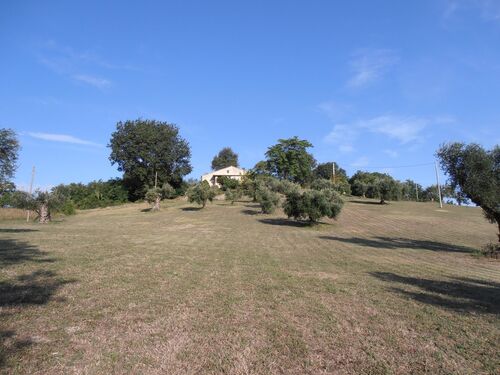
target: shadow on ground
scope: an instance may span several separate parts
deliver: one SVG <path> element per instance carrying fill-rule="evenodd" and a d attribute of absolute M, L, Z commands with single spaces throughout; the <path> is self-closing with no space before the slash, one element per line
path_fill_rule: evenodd
<path fill-rule="evenodd" d="M 383 281 L 394 284 L 399 284 L 399 286 L 392 286 L 390 290 L 422 303 L 462 312 L 483 313 L 500 314 L 500 283 L 468 278 L 454 278 L 447 280 L 437 280 L 403 276 L 387 272 L 372 272 L 371 275 Z M 406 287 L 411 287 L 418 288 L 418 291 L 403 289 Z"/>
<path fill-rule="evenodd" d="M 38 248 L 26 242 L 9 239 L 0 239 L 0 266 L 2 267 L 24 262 L 51 263 L 55 261 L 53 258 L 46 258 L 47 253 L 39 250 Z"/>
<path fill-rule="evenodd" d="M 0 233 L 18 233 L 35 232 L 39 230 L 35 229 L 19 228 L 18 228 L 0 228 Z"/>
<path fill-rule="evenodd" d="M 336 241 L 374 248 L 383 249 L 416 249 L 436 251 L 451 252 L 470 253 L 475 251 L 475 249 L 469 247 L 433 241 L 402 238 L 395 238 L 379 236 L 371 238 L 361 238 L 355 237 L 349 238 L 345 238 L 333 236 L 320 236 L 320 238 L 329 240 Z"/>
<path fill-rule="evenodd" d="M 181 211 L 190 212 L 195 211 L 199 211 L 204 207 L 183 207 L 179 209 L 183 210 Z"/>
<path fill-rule="evenodd" d="M 54 299 L 53 297 L 60 287 L 66 284 L 74 282 L 76 280 L 67 280 L 60 277 L 53 271 L 39 269 L 31 272 L 15 276 L 0 282 L 0 308 L 2 319 L 7 316 L 11 316 L 30 306 L 37 305 L 43 305 Z M 8 239 L 0 239 L 0 265 L 3 269 L 22 263 L 53 263 L 55 260 L 51 258 L 46 258 L 47 253 L 39 250 L 38 248 L 25 242 Z M 14 330 L 0 330 L 0 366 L 6 366 L 9 357 L 17 357 L 27 348 L 34 343 L 29 339 L 18 338 Z M 64 301 L 63 299 L 57 299 L 58 303 Z"/>
<path fill-rule="evenodd" d="M 383 205 L 388 203 L 386 202 L 381 204 L 379 201 L 371 201 L 355 200 L 351 200 L 347 202 L 359 204 L 376 205 L 378 206 Z"/>
<path fill-rule="evenodd" d="M 260 210 L 243 209 L 242 211 L 241 209 L 241 213 L 247 215 L 257 215 L 261 213 Z"/>
<path fill-rule="evenodd" d="M 0 349 L 1 347 L 0 356 L 0 367 L 4 366 L 7 358 L 11 356 L 15 355 L 21 352 L 34 343 L 29 339 L 20 339 L 15 337 L 15 332 L 10 330 L 0 330 Z"/>
<path fill-rule="evenodd" d="M 316 222 L 312 223 L 309 221 L 300 221 L 288 219 L 278 218 L 269 218 L 267 219 L 259 219 L 258 221 L 265 224 L 280 226 L 303 227 L 312 227 L 316 226 L 320 224 L 325 225 L 331 225 L 330 223 L 320 222 Z"/>

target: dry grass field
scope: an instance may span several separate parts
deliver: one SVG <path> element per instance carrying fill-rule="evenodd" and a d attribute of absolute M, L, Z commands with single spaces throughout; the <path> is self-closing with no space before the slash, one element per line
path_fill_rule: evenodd
<path fill-rule="evenodd" d="M 159 213 L 146 212 L 144 204 L 131 204 L 112 208 L 87 211 L 44 226 L 17 220 L 0 221 L 0 336 L 1 344 L 0 371 L 11 374 L 410 374 L 497 374 L 500 367 L 500 261 L 474 256 L 473 251 L 489 240 L 496 241 L 496 227 L 485 221 L 479 209 L 447 206 L 441 211 L 433 204 L 402 202 L 379 206 L 370 200 L 352 200 L 346 204 L 338 221 L 326 221 L 312 228 L 285 219 L 282 214 L 260 215 L 252 202 L 235 203 L 217 202 L 201 211 L 181 201 L 166 202 Z"/>

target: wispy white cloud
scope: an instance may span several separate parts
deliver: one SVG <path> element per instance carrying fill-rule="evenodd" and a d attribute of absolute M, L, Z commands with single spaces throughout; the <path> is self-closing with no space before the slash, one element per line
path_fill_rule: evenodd
<path fill-rule="evenodd" d="M 445 4 L 444 10 L 443 14 L 444 18 L 449 18 L 463 12 L 475 11 L 478 12 L 481 18 L 486 21 L 500 21 L 500 1 L 496 0 L 448 0 Z"/>
<path fill-rule="evenodd" d="M 357 139 L 359 130 L 356 126 L 345 124 L 338 124 L 340 125 L 335 125 L 331 132 L 327 134 L 324 138 L 324 142 L 338 146 L 340 151 L 344 153 L 347 153 L 355 151 L 353 144 L 356 139 Z"/>
<path fill-rule="evenodd" d="M 104 59 L 95 53 L 88 51 L 79 52 L 69 47 L 60 45 L 53 41 L 48 41 L 39 47 L 37 54 L 38 62 L 58 74 L 89 85 L 99 89 L 103 89 L 112 85 L 111 79 L 102 77 L 102 71 L 117 70 L 133 70 L 138 71 L 139 69 L 131 65 L 125 64 L 114 64 Z M 96 71 L 97 70 L 101 71 L 101 76 L 81 72 Z"/>
<path fill-rule="evenodd" d="M 422 132 L 430 123 L 429 119 L 410 117 L 402 117 L 387 115 L 385 116 L 381 116 L 366 120 L 360 121 L 358 124 L 359 127 L 366 129 L 374 133 L 378 133 L 387 136 L 396 140 L 403 144 L 416 141 L 422 141 Z"/>
<path fill-rule="evenodd" d="M 110 86 L 112 84 L 109 80 L 91 75 L 79 74 L 72 77 L 78 81 L 95 87 L 101 89 L 103 89 Z"/>
<path fill-rule="evenodd" d="M 97 143 L 81 139 L 70 135 L 62 134 L 58 134 L 38 132 L 27 132 L 25 134 L 33 138 L 49 141 L 65 143 L 83 145 L 98 147 L 103 147 L 102 145 Z"/>
<path fill-rule="evenodd" d="M 399 58 L 394 51 L 387 49 L 360 49 L 353 54 L 350 64 L 353 75 L 347 84 L 348 87 L 357 89 L 364 87 L 378 80 L 389 71 L 391 67 L 398 63 Z"/>
<path fill-rule="evenodd" d="M 419 147 L 428 137 L 428 130 L 434 125 L 446 125 L 454 123 L 454 119 L 447 116 L 430 117 L 432 118 L 388 115 L 383 115 L 376 117 L 354 121 L 350 123 L 336 124 L 330 132 L 324 136 L 323 141 L 329 144 L 336 145 L 339 151 L 345 153 L 355 152 L 357 143 L 362 137 L 366 138 L 368 133 L 373 133 L 373 135 L 378 135 L 386 139 L 390 139 L 394 141 L 399 145 L 403 145 L 408 149 L 412 149 L 412 147 Z M 397 150 L 387 149 L 382 152 L 393 158 L 398 156 Z"/>

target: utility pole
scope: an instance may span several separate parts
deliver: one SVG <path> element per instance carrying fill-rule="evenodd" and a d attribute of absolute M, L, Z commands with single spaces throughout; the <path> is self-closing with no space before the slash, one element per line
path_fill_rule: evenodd
<path fill-rule="evenodd" d="M 335 170 L 335 162 L 332 162 L 332 176 L 333 184 L 335 184 L 335 179 L 336 175 Z"/>
<path fill-rule="evenodd" d="M 441 208 L 443 207 L 442 202 L 441 191 L 440 186 L 438 172 L 437 163 L 435 160 L 435 170 L 437 185 L 439 199 L 440 207 Z"/>
<path fill-rule="evenodd" d="M 31 197 L 33 185 L 34 181 L 35 173 L 35 166 L 33 166 L 32 168 L 31 183 L 30 181 L 29 193 Z M 27 222 L 29 222 L 30 216 L 30 211 L 28 208 L 27 213 Z"/>
<path fill-rule="evenodd" d="M 417 203 L 418 201 L 418 185 L 419 184 L 415 183 L 416 198 Z"/>

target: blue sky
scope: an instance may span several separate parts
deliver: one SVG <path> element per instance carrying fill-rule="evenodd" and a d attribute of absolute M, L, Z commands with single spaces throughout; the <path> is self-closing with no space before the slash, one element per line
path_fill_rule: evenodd
<path fill-rule="evenodd" d="M 193 178 L 209 170 L 212 157 L 225 145 L 239 153 L 242 167 L 252 167 L 278 139 L 296 135 L 313 143 L 312 151 L 319 162 L 335 160 L 351 174 L 358 169 L 386 171 L 401 179 L 412 178 L 425 185 L 434 183 L 433 165 L 409 168 L 394 167 L 433 162 L 435 149 L 445 141 L 478 142 L 488 148 L 500 142 L 500 0 L 364 1 L 143 1 L 139 2 L 109 1 L 5 1 L 0 3 L 0 126 L 17 130 L 22 146 L 16 184 L 27 186 L 33 164 L 37 169 L 36 186 L 47 187 L 63 182 L 86 182 L 120 175 L 110 163 L 107 144 L 118 121 L 142 117 L 176 123 L 192 148 Z"/>

